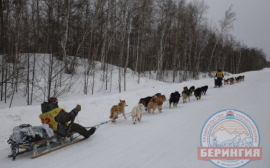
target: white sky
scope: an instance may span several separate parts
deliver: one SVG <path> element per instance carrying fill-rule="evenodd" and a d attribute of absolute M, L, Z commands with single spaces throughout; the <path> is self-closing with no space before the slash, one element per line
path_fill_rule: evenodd
<path fill-rule="evenodd" d="M 267 60 L 270 61 L 270 0 L 204 0 L 209 7 L 207 17 L 211 20 L 212 18 L 218 27 L 217 21 L 224 17 L 224 12 L 228 9 L 231 4 L 233 5 L 233 11 L 236 12 L 236 20 L 234 23 L 234 29 L 229 32 L 236 37 L 238 41 L 243 41 L 243 43 L 249 47 L 253 47 L 262 48 L 267 57 Z M 190 1 L 192 0 L 187 0 Z"/>

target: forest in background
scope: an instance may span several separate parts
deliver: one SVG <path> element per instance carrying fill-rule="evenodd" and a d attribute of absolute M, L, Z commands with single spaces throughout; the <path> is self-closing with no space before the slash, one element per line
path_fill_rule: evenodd
<path fill-rule="evenodd" d="M 110 77 L 110 65 L 116 65 L 119 70 L 118 82 L 119 86 L 119 92 L 126 89 L 126 74 L 128 68 L 133 70 L 138 76 L 138 84 L 142 75 L 151 73 L 155 73 L 155 79 L 162 81 L 169 71 L 172 75 L 172 82 L 181 82 L 190 78 L 199 79 L 199 73 L 203 72 L 207 75 L 218 68 L 231 73 L 238 73 L 255 70 L 259 70 L 270 65 L 266 60 L 266 56 L 262 49 L 247 46 L 230 34 L 237 16 L 233 10 L 233 6 L 229 7 L 219 22 L 219 27 L 213 26 L 205 16 L 209 6 L 202 1 L 187 2 L 183 0 L 141 0 L 137 1 L 131 0 L 11 0 L 0 0 L 0 101 L 6 101 L 10 97 L 12 105 L 13 96 L 18 90 L 18 85 L 23 84 L 25 89 L 23 90 L 28 105 L 32 104 L 33 99 L 36 89 L 43 89 L 37 86 L 37 67 L 40 66 L 46 79 L 46 88 L 43 92 L 45 98 L 61 94 L 70 91 L 70 87 L 63 83 L 73 83 L 69 81 L 76 72 L 79 60 L 84 59 L 84 94 L 94 93 L 89 86 L 93 86 L 96 68 L 96 62 L 101 62 L 100 70 L 103 71 L 102 81 L 108 82 Z M 45 53 L 50 55 L 42 66 L 37 65 L 36 53 Z M 69 78 L 65 78 L 65 74 L 69 74 Z"/>

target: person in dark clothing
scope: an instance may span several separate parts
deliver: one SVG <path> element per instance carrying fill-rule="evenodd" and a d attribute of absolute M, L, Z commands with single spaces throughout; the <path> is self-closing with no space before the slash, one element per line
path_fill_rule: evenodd
<path fill-rule="evenodd" d="M 81 106 L 77 105 L 74 109 L 69 112 L 67 112 L 63 109 L 58 107 L 58 103 L 57 98 L 53 97 L 50 97 L 47 102 L 42 103 L 41 108 L 43 113 L 39 116 L 42 122 L 42 123 L 50 125 L 50 126 L 53 130 L 55 132 L 60 136 L 64 137 L 69 136 L 67 133 L 69 125 L 69 122 L 74 119 L 81 110 Z M 75 123 L 72 123 L 69 134 L 70 133 L 78 133 L 86 138 L 88 138 L 92 135 L 93 135 L 96 129 L 97 128 L 93 127 L 89 130 L 79 124 Z"/>
<path fill-rule="evenodd" d="M 215 87 L 219 87 L 222 86 L 222 81 L 224 77 L 223 73 L 221 69 L 218 69 L 216 72 L 215 86 Z"/>

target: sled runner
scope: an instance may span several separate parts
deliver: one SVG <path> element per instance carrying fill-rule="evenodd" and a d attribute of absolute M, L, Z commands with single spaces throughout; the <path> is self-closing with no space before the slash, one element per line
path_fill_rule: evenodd
<path fill-rule="evenodd" d="M 62 144 L 62 145 L 52 148 L 51 148 L 47 146 L 47 150 L 38 154 L 38 153 L 33 152 L 32 160 L 33 159 L 44 155 L 55 151 L 70 145 L 73 145 L 74 144 L 82 141 L 86 139 L 84 138 L 81 139 L 78 139 L 67 142 Z M 34 148 L 35 150 L 35 147 Z"/>

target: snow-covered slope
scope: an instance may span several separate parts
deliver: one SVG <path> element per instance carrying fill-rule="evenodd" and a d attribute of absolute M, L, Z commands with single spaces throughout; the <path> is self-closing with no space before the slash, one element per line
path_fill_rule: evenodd
<path fill-rule="evenodd" d="M 101 125 L 95 134 L 85 141 L 32 160 L 30 152 L 17 157 L 15 162 L 6 156 L 10 153 L 9 145 L 6 142 L 14 127 L 25 122 L 32 125 L 41 125 L 38 116 L 40 113 L 40 106 L 23 106 L 0 110 L 0 158 L 1 168 L 12 167 L 28 168 L 33 167 L 45 168 L 49 167 L 66 168 L 91 167 L 98 168 L 147 168 L 151 167 L 160 168 L 168 167 L 169 168 L 206 168 L 217 167 L 208 161 L 203 161 L 197 160 L 197 149 L 200 145 L 200 133 L 203 125 L 208 118 L 217 111 L 224 109 L 237 109 L 245 112 L 253 118 L 260 130 L 261 142 L 263 149 L 263 159 L 259 161 L 252 161 L 244 167 L 253 168 L 266 168 L 270 167 L 270 147 L 269 143 L 270 139 L 270 93 L 269 89 L 270 83 L 270 69 L 263 70 L 244 73 L 240 75 L 245 75 L 245 81 L 231 85 L 225 85 L 221 88 L 214 88 L 213 79 L 208 78 L 204 79 L 185 82 L 178 84 L 170 84 L 148 80 L 144 83 L 136 86 L 135 89 L 121 93 L 105 94 L 100 94 L 96 96 L 86 96 L 76 97 L 76 100 L 70 99 L 66 101 L 59 102 L 59 105 L 69 111 L 78 104 L 82 104 L 82 110 L 74 121 L 84 126 L 93 126 L 105 121 L 109 120 L 109 111 L 112 105 L 117 104 L 119 99 L 127 101 L 126 113 L 129 113 L 142 97 L 150 96 L 156 93 L 160 93 L 165 94 L 168 99 L 171 92 L 177 90 L 181 92 L 184 86 L 191 86 L 200 87 L 206 85 L 210 86 L 206 95 L 202 95 L 202 100 L 197 100 L 191 96 L 191 101 L 183 104 L 182 98 L 177 108 L 169 109 L 167 100 L 163 106 L 163 113 L 155 113 L 154 115 L 144 112 L 141 123 L 133 124 L 130 116 L 127 120 L 120 118 L 115 125 L 111 123 Z M 237 76 L 241 74 L 230 75 Z"/>

